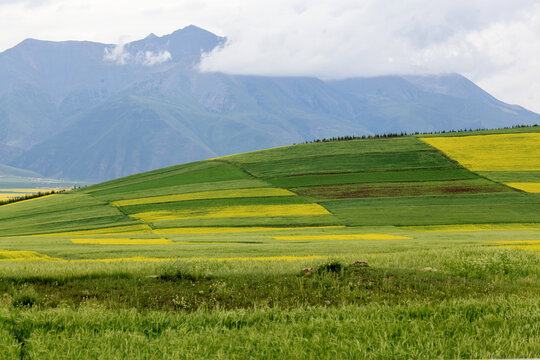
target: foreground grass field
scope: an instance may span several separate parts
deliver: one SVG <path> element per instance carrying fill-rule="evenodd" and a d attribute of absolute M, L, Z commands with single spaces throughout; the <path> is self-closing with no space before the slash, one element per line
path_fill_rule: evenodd
<path fill-rule="evenodd" d="M 540 181 L 539 129 L 535 127 L 501 131 L 301 144 L 170 167 L 43 198 L 0 206 L 0 352 L 6 358 L 105 358 L 221 358 L 225 359 L 258 358 L 527 358 L 540 356 L 540 264 L 540 196 L 535 189 Z"/>

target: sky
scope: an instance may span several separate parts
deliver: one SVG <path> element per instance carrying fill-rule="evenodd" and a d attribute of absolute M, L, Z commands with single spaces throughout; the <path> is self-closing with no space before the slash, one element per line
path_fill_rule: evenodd
<path fill-rule="evenodd" d="M 325 79 L 396 74 L 432 74 L 457 72 L 467 77 L 502 101 L 523 106 L 540 114 L 540 0 L 405 0 L 190 0 L 0 0 L 0 52 L 27 38 L 50 40 L 87 40 L 108 43 L 124 43 L 146 37 L 150 32 L 161 36 L 192 24 L 228 38 L 227 46 L 204 56 L 200 68 L 204 71 L 218 71 L 240 74 L 314 76 Z"/>

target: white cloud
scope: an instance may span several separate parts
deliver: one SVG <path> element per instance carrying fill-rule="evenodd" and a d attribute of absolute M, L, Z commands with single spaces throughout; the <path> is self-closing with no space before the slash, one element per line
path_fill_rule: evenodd
<path fill-rule="evenodd" d="M 158 52 L 146 51 L 138 51 L 135 56 L 130 53 L 125 44 L 120 43 L 104 50 L 104 55 L 103 60 L 119 66 L 130 64 L 138 64 L 146 66 L 151 66 L 163 63 L 172 59 L 170 52 L 163 50 Z"/>
<path fill-rule="evenodd" d="M 113 47 L 104 49 L 104 61 L 111 62 L 117 65 L 126 65 L 131 57 L 131 54 L 126 50 L 124 44 L 118 44 Z"/>
<path fill-rule="evenodd" d="M 170 52 L 166 51 L 160 51 L 159 53 L 155 53 L 150 51 L 141 52 L 141 51 L 137 53 L 136 60 L 137 63 L 148 66 L 151 66 L 163 63 L 172 59 Z"/>

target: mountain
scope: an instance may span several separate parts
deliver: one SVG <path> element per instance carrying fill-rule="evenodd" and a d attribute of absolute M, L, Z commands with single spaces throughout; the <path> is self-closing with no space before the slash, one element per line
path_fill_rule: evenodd
<path fill-rule="evenodd" d="M 520 107 L 498 101 L 461 75 L 455 74 L 424 76 L 391 76 L 324 81 L 316 78 L 247 76 L 198 72 L 197 67 L 201 54 L 224 44 L 226 39 L 194 26 L 190 26 L 161 37 L 152 34 L 141 40 L 121 45 L 71 41 L 53 42 L 29 39 L 0 54 L 0 163 L 34 171 L 48 177 L 95 181 L 105 180 L 188 161 L 301 142 L 315 138 L 393 132 L 437 131 L 467 128 L 493 128 L 524 124 L 540 123 L 540 116 Z"/>

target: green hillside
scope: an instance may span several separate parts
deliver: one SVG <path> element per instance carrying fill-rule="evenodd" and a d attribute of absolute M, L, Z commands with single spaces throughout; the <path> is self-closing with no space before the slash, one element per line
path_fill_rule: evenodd
<path fill-rule="evenodd" d="M 122 178 L 63 193 L 0 206 L 0 351 L 7 359 L 92 358 L 146 359 L 151 358 L 243 359 L 262 358 L 294 359 L 485 358 L 532 358 L 540 352 L 539 266 L 540 262 L 540 128 L 530 127 L 504 130 L 323 142 L 295 145 L 189 163 Z"/>
<path fill-rule="evenodd" d="M 64 194 L 0 208 L 0 236 L 28 235 L 90 230 L 105 228 L 112 234 L 126 231 L 135 233 L 167 228 L 171 234 L 184 233 L 182 229 L 194 227 L 227 227 L 264 226 L 268 227 L 369 226 L 395 226 L 540 222 L 538 195 L 523 192 L 468 170 L 416 136 L 301 144 L 180 165 L 118 179 Z M 262 192 L 252 195 L 244 189 L 277 189 L 291 190 L 287 196 L 276 196 Z M 202 193 L 192 199 L 185 197 L 175 201 L 174 195 Z M 239 189 L 237 194 L 233 191 L 222 197 L 219 191 Z M 534 171 L 528 171 L 529 178 L 536 176 Z"/>

